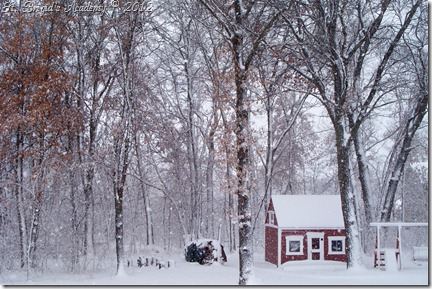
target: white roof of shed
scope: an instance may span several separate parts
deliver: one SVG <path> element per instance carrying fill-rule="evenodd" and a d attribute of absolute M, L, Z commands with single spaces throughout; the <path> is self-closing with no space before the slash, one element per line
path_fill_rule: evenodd
<path fill-rule="evenodd" d="M 341 199 L 339 195 L 273 195 L 272 198 L 274 209 L 277 220 L 278 226 L 284 228 L 344 228 L 343 214 L 342 213 Z"/>

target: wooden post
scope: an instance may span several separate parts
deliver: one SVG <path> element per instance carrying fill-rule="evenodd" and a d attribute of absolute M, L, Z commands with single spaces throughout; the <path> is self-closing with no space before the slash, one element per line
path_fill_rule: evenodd
<path fill-rule="evenodd" d="M 377 229 L 377 260 L 378 268 L 381 268 L 381 257 L 380 240 L 380 227 L 378 224 Z"/>
<path fill-rule="evenodd" d="M 399 270 L 402 270 L 402 245 L 401 240 L 402 242 L 401 235 L 401 230 L 402 226 L 400 225 L 398 225 L 397 240 L 398 259 L 398 264 Z"/>
<path fill-rule="evenodd" d="M 220 224 L 218 230 L 218 241 L 219 245 L 218 243 L 217 254 L 217 259 L 220 264 L 222 264 L 222 259 L 221 261 L 222 252 L 221 254 L 222 249 L 221 244 L 221 228 L 222 224 Z"/>

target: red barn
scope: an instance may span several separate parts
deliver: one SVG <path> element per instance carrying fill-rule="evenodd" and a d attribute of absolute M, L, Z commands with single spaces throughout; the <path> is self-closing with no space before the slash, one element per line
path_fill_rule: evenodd
<path fill-rule="evenodd" d="M 278 266 L 288 261 L 301 260 L 320 260 L 347 261 L 346 251 L 345 232 L 340 195 L 276 195 L 271 198 L 267 215 L 265 221 L 265 260 Z"/>

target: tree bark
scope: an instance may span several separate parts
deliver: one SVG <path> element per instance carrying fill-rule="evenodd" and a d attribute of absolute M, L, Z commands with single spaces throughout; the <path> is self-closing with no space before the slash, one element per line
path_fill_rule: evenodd
<path fill-rule="evenodd" d="M 346 233 L 347 259 L 347 266 L 348 268 L 362 265 L 361 260 L 361 246 L 359 232 L 359 226 L 357 218 L 355 199 L 351 186 L 350 151 L 350 141 L 347 134 L 345 121 L 343 117 L 336 115 L 334 124 L 336 136 L 337 157 L 338 179 L 343 215 Z"/>
<path fill-rule="evenodd" d="M 126 134 L 125 138 L 121 141 L 117 140 L 115 145 L 116 167 L 113 172 L 113 181 L 114 179 L 113 188 L 114 188 L 115 224 L 116 254 L 117 258 L 117 275 L 123 269 L 124 263 L 124 236 L 123 209 L 123 200 L 124 190 L 126 182 L 127 171 L 129 162 L 129 150 L 130 142 L 128 133 L 126 130 L 125 134 Z M 128 130 L 127 126 L 125 129 Z"/>
<path fill-rule="evenodd" d="M 249 125 L 249 103 L 246 88 L 246 83 L 247 73 L 243 62 L 244 58 L 243 50 L 244 42 L 242 29 L 244 13 L 241 1 L 234 1 L 234 9 L 236 17 L 236 24 L 239 30 L 234 32 L 232 40 L 235 75 L 236 99 L 235 109 L 236 113 L 236 128 L 235 132 L 236 136 L 237 158 L 236 170 L 237 172 L 237 186 L 238 206 L 237 206 L 239 222 L 239 285 L 247 285 L 251 276 L 253 268 L 253 247 L 251 198 L 249 186 L 250 163 L 249 138 L 250 134 Z"/>
<path fill-rule="evenodd" d="M 189 74 L 189 62 L 184 64 L 184 71 L 186 76 L 187 82 L 187 93 L 188 113 L 187 118 L 188 138 L 188 156 L 190 171 L 190 180 L 191 184 L 190 191 L 190 206 L 191 213 L 190 226 L 190 233 L 193 238 L 199 238 L 200 230 L 200 224 L 199 220 L 201 216 L 199 213 L 201 209 L 199 205 L 200 201 L 200 198 L 198 186 L 199 177 L 198 173 L 197 154 L 195 135 L 194 110 L 192 80 Z"/>
<path fill-rule="evenodd" d="M 230 134 L 228 133 L 230 130 L 223 110 L 221 110 L 221 117 L 223 122 L 225 143 L 224 147 L 225 151 L 225 157 L 226 161 L 225 166 L 225 176 L 227 185 L 226 189 L 227 191 L 225 195 L 228 195 L 228 202 L 226 205 L 225 210 L 227 217 L 227 223 L 229 242 L 229 248 L 231 253 L 236 250 L 236 243 L 235 224 L 233 219 L 235 215 L 234 198 L 232 190 L 231 179 L 231 166 L 230 162 L 231 158 L 230 151 Z"/>
<path fill-rule="evenodd" d="M 357 136 L 353 136 L 353 142 L 356 154 L 359 175 L 359 179 L 361 187 L 362 197 L 365 212 L 365 217 L 368 228 L 370 224 L 374 220 L 372 203 L 373 203 L 372 197 L 372 193 L 370 187 L 371 182 L 369 176 L 367 161 L 365 158 L 364 146 L 359 135 L 355 135 Z"/>

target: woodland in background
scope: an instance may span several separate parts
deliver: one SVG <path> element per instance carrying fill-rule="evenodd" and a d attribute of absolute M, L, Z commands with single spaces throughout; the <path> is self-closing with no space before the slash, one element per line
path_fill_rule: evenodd
<path fill-rule="evenodd" d="M 16 11 L 4 11 L 8 1 L 0 1 L 0 108 L 0 252 L 0 274 L 12 270 L 27 270 L 28 275 L 50 269 L 53 264 L 73 273 L 105 269 L 106 263 L 115 262 L 118 270 L 129 256 L 135 258 L 144 247 L 156 245 L 169 252 L 183 250 L 186 243 L 200 237 L 220 239 L 227 252 L 240 251 L 240 284 L 246 284 L 251 273 L 253 251 L 263 251 L 264 217 L 270 196 L 274 194 L 341 194 L 349 250 L 348 267 L 360 263 L 358 251 L 371 252 L 373 244 L 368 225 L 370 221 L 407 221 L 426 222 L 428 218 L 428 23 L 427 2 L 419 0 L 295 1 L 190 0 L 142 2 L 143 11 L 126 12 L 124 6 L 101 13 L 66 13 L 67 1 L 60 1 L 61 9 L 55 12 L 24 12 L 16 1 Z M 108 6 L 111 2 L 87 0 Z"/>

